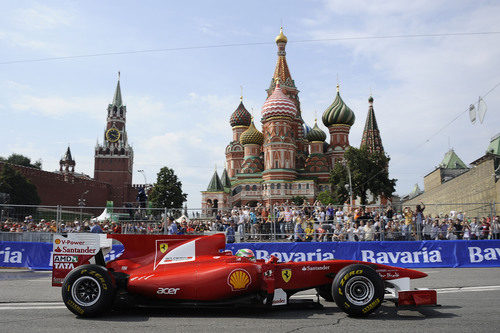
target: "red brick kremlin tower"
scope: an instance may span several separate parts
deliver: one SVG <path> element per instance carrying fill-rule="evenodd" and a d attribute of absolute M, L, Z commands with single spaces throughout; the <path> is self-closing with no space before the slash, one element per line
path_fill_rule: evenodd
<path fill-rule="evenodd" d="M 330 135 L 330 143 L 325 142 L 328 135 L 321 129 L 316 121 L 312 129 L 304 123 L 297 88 L 291 76 L 286 59 L 286 50 L 287 39 L 282 29 L 276 39 L 278 57 L 272 80 L 267 92 L 267 98 L 262 107 L 261 115 L 262 133 L 257 129 L 250 114 L 241 102 L 229 119 L 233 132 L 233 139 L 226 148 L 226 169 L 223 173 L 223 180 L 215 172 L 206 191 L 202 191 L 202 209 L 207 213 L 219 209 L 225 209 L 235 206 L 263 204 L 267 206 L 291 200 L 295 196 L 304 197 L 308 203 L 313 203 L 318 193 L 329 189 L 329 174 L 335 163 L 341 161 L 345 151 L 349 146 L 349 131 L 355 120 L 354 112 L 347 106 L 340 96 L 339 86 L 334 101 L 324 112 L 322 119 Z"/>
<path fill-rule="evenodd" d="M 121 202 L 120 198 L 129 198 L 131 189 L 132 179 L 133 157 L 133 148 L 128 144 L 126 128 L 126 106 L 123 104 L 119 77 L 112 103 L 108 105 L 107 112 L 107 120 L 106 127 L 103 134 L 103 144 L 97 144 L 95 148 L 95 155 L 94 178 L 97 181 L 109 184 L 113 186 L 113 196 L 117 202 Z"/>

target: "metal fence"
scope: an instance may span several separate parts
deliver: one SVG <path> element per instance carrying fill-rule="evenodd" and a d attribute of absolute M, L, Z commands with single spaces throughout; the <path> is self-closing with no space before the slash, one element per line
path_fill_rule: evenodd
<path fill-rule="evenodd" d="M 208 234 L 219 232 L 229 233 L 228 241 L 235 241 L 346 241 L 391 240 L 452 239 L 484 239 L 499 238 L 500 227 L 495 219 L 497 203 L 443 204 L 426 203 L 422 223 L 415 213 L 415 207 L 401 207 L 399 211 L 388 206 L 372 205 L 361 207 L 335 206 L 324 206 L 319 204 L 312 206 L 299 206 L 291 204 L 276 205 L 269 207 L 234 207 L 230 209 L 180 209 L 128 207 L 32 206 L 8 205 L 0 204 L 0 241 L 51 242 L 53 233 L 82 232 L 89 232 L 97 220 L 104 233 L 147 234 L 169 234 L 173 233 Z M 439 212 L 435 214 L 426 214 L 430 211 Z M 459 206 L 462 210 L 458 211 L 454 208 Z M 176 224 L 175 229 L 172 225 L 173 220 Z"/>

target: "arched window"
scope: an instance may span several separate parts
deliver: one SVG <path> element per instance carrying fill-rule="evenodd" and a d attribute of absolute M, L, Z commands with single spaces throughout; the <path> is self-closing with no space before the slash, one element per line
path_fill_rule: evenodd
<path fill-rule="evenodd" d="M 252 188 L 253 191 L 256 191 L 257 190 L 257 186 L 255 185 L 253 185 Z"/>
<path fill-rule="evenodd" d="M 306 185 L 306 189 L 309 189 L 310 188 L 310 184 L 308 182 Z"/>
<path fill-rule="evenodd" d="M 298 189 L 301 189 L 301 184 L 296 185 L 298 186 Z"/>
<path fill-rule="evenodd" d="M 271 189 L 274 189 L 274 184 L 275 183 L 271 184 Z"/>
<path fill-rule="evenodd" d="M 250 191 L 250 186 L 248 185 L 245 186 L 245 191 Z"/>
<path fill-rule="evenodd" d="M 281 189 L 281 184 L 277 184 L 277 188 L 276 186 L 277 189 Z"/>

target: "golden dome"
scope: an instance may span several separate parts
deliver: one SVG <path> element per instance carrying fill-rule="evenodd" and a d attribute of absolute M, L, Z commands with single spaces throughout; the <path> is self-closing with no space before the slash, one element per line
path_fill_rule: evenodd
<path fill-rule="evenodd" d="M 262 145 L 264 141 L 264 137 L 262 133 L 256 129 L 252 118 L 251 124 L 250 125 L 248 129 L 241 134 L 240 139 L 240 143 L 243 145 L 249 144 L 253 144 Z"/>
<path fill-rule="evenodd" d="M 281 26 L 280 30 L 280 34 L 276 37 L 275 41 L 277 42 L 275 43 L 287 43 L 287 37 L 283 34 L 283 30 Z"/>

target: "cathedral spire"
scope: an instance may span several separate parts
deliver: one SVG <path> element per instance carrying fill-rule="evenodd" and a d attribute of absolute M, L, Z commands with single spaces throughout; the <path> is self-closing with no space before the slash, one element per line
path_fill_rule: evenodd
<path fill-rule="evenodd" d="M 369 104 L 369 108 L 364 129 L 361 144 L 361 148 L 365 147 L 371 152 L 384 152 L 383 146 L 374 111 L 373 104 L 373 99 L 371 95 L 368 100 Z"/>
<path fill-rule="evenodd" d="M 122 102 L 122 98 L 120 84 L 120 72 L 118 72 L 118 80 L 116 88 L 113 99 L 113 105 L 118 107 L 123 105 Z"/>
<path fill-rule="evenodd" d="M 286 57 L 286 53 L 285 49 L 287 42 L 287 37 L 283 33 L 283 28 L 281 28 L 280 33 L 275 40 L 278 47 L 278 57 L 276 65 L 271 84 L 267 91 L 269 97 L 272 93 L 276 85 L 277 79 L 279 79 L 280 84 L 283 90 L 291 93 L 294 95 L 296 95 L 298 91 L 292 78 L 287 64 Z"/>

